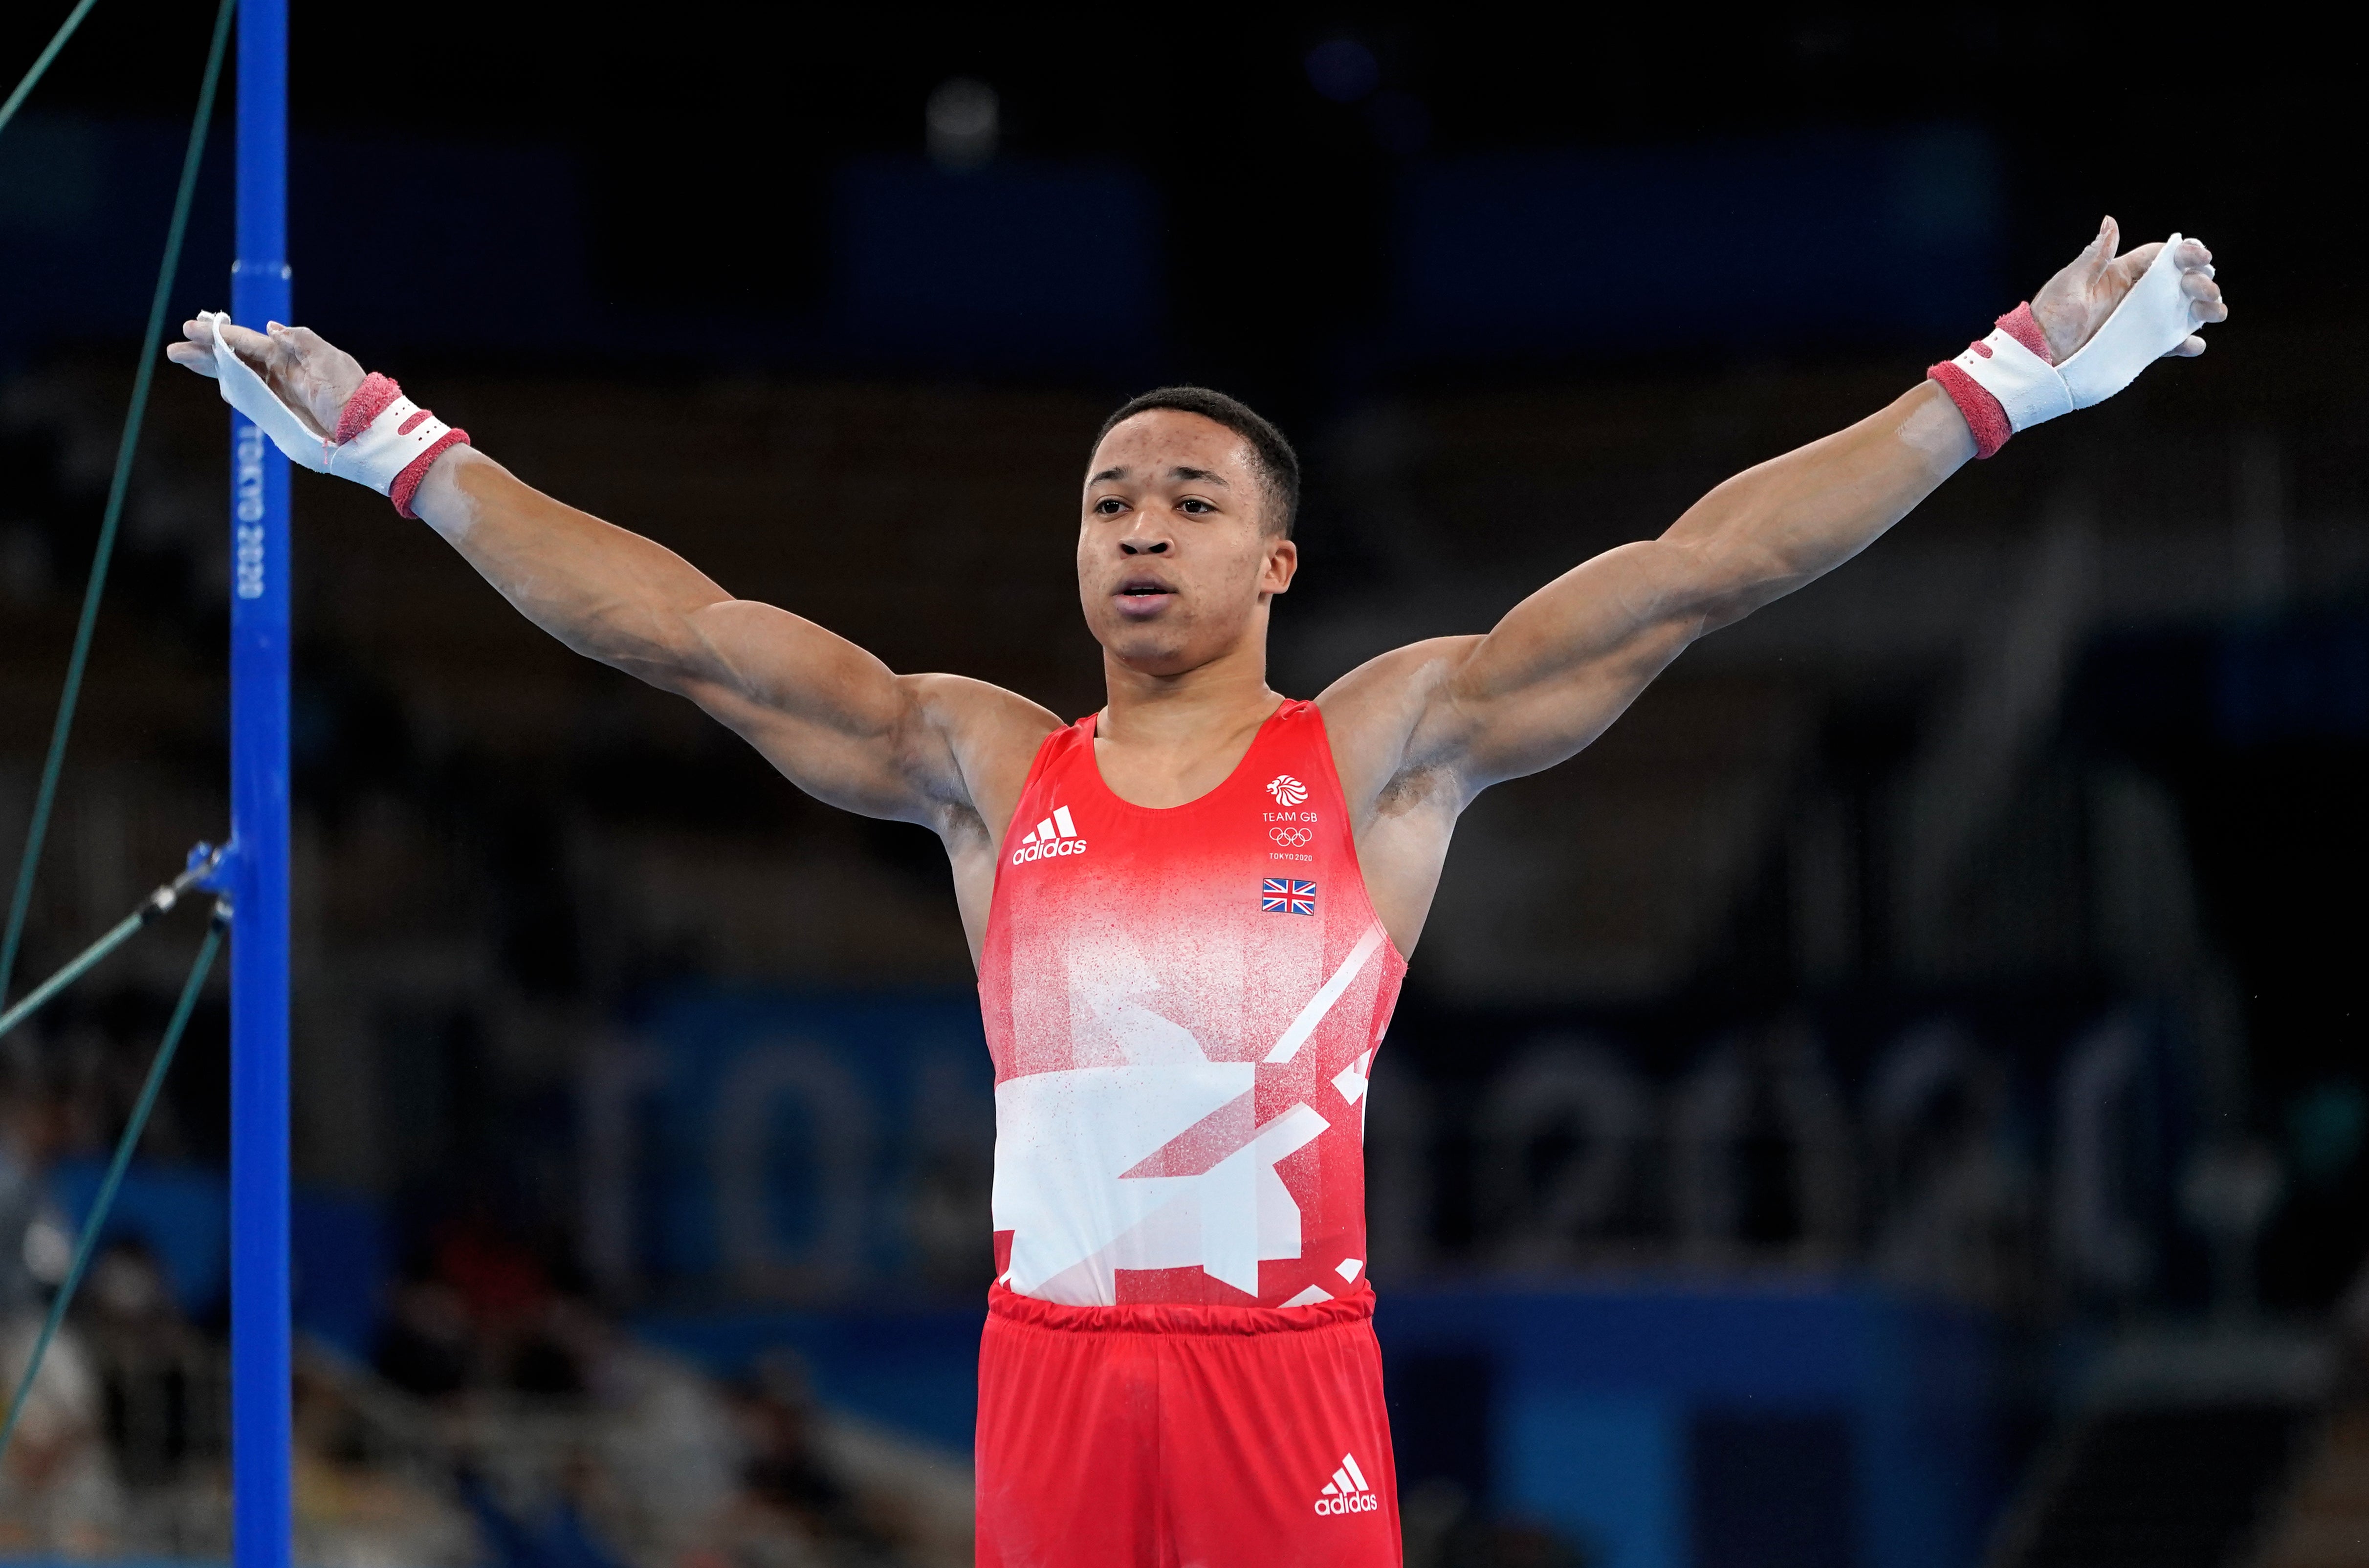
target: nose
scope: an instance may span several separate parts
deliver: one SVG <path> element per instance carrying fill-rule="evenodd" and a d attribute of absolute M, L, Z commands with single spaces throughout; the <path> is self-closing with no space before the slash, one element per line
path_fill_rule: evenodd
<path fill-rule="evenodd" d="M 1152 525 L 1157 520 L 1139 512 L 1120 540 L 1122 554 L 1127 555 L 1161 555 L 1170 552 L 1172 542 L 1165 531 Z"/>

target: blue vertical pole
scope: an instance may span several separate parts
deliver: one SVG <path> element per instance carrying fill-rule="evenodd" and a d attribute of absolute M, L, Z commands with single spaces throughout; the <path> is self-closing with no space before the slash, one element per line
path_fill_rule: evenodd
<path fill-rule="evenodd" d="M 290 1568 L 292 1550 L 291 1445 L 292 1441 L 288 909 L 291 503 L 289 463 L 255 427 L 234 414 L 231 698 L 232 821 L 235 845 L 231 1068 L 232 1421 L 235 1568 Z M 235 252 L 232 283 L 232 317 L 254 330 L 291 317 L 291 275 L 285 258 L 287 0 L 242 0 L 238 17 Z"/>

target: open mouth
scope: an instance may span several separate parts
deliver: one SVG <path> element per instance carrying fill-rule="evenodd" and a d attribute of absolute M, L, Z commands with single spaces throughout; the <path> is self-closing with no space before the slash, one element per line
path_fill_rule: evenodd
<path fill-rule="evenodd" d="M 1175 596 L 1173 587 L 1153 578 L 1135 578 L 1123 580 L 1116 593 L 1123 609 L 1148 612 L 1163 606 Z"/>

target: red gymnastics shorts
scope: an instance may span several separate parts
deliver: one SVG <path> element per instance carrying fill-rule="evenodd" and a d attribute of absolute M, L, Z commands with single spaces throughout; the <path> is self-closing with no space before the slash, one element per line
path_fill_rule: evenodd
<path fill-rule="evenodd" d="M 1175 1305 L 1066 1306 L 1020 1296 L 994 1286 L 981 1346 L 977 1455 L 977 1568 L 1393 1568 L 1402 1561 L 1397 1499 L 1370 1292 L 1299 1309 Z"/>

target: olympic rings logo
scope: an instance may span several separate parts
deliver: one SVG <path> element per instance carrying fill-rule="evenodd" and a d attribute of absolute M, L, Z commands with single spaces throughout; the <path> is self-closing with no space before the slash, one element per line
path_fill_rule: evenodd
<path fill-rule="evenodd" d="M 1306 846 L 1312 839 L 1312 829 L 1301 826 L 1276 826 L 1269 829 L 1271 840 L 1279 845 L 1289 847 Z"/>

